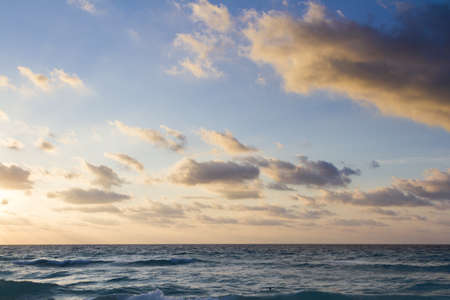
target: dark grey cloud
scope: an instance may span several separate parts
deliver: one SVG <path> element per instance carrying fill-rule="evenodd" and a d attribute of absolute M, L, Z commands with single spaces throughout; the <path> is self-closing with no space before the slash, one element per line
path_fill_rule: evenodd
<path fill-rule="evenodd" d="M 291 188 L 288 186 L 282 183 L 276 182 L 271 182 L 267 184 L 266 185 L 265 187 L 272 190 L 285 191 L 295 191 L 295 189 Z"/>
<path fill-rule="evenodd" d="M 379 162 L 375 160 L 372 160 L 370 163 L 370 168 L 375 169 L 375 168 L 379 168 L 380 166 Z"/>
<path fill-rule="evenodd" d="M 370 213 L 371 212 L 382 215 L 386 216 L 390 216 L 393 217 L 398 216 L 398 213 L 396 211 L 384 209 L 377 207 L 376 208 L 370 209 Z"/>
<path fill-rule="evenodd" d="M 288 162 L 275 159 L 268 159 L 261 157 L 247 157 L 242 160 L 260 167 L 265 175 L 269 176 L 278 183 L 283 184 L 300 185 L 321 187 L 326 186 L 347 186 L 351 181 L 350 176 L 360 175 L 360 171 L 346 167 L 339 169 L 329 162 L 318 160 L 320 161 L 311 161 L 305 156 L 300 156 L 298 165 Z"/>
<path fill-rule="evenodd" d="M 15 165 L 7 166 L 1 163 L 0 164 L 0 188 L 4 189 L 15 190 L 28 190 L 32 188 L 33 183 L 30 179 L 30 172 Z"/>
<path fill-rule="evenodd" d="M 366 226 L 373 227 L 388 226 L 385 224 L 374 220 L 368 219 L 337 219 L 331 224 L 335 225 L 348 227 L 352 227 L 357 226 L 355 227 Z"/>
<path fill-rule="evenodd" d="M 261 198 L 261 186 L 258 181 L 259 173 L 258 167 L 245 163 L 238 163 L 230 161 L 226 162 L 222 161 L 214 161 L 198 162 L 192 159 L 183 159 L 174 166 L 168 175 L 168 179 L 171 183 L 191 186 L 200 185 L 215 193 L 223 196 L 228 199 L 238 199 Z"/>
<path fill-rule="evenodd" d="M 130 199 L 129 195 L 112 192 L 95 189 L 90 189 L 86 190 L 79 188 L 72 188 L 67 190 L 58 192 L 48 193 L 46 197 L 53 198 L 59 198 L 64 201 L 68 203 L 77 204 L 101 204 L 117 202 Z"/>
<path fill-rule="evenodd" d="M 228 162 L 216 161 L 198 162 L 192 159 L 184 159 L 177 164 L 169 176 L 170 180 L 175 183 L 189 185 L 223 183 L 240 183 L 258 178 L 259 174 L 259 170 L 257 167 L 247 164 L 240 164 L 229 161 Z"/>

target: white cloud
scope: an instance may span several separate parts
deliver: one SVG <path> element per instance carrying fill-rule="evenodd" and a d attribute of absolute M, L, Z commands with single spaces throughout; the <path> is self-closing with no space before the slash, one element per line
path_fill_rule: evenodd
<path fill-rule="evenodd" d="M 200 131 L 201 136 L 204 141 L 212 145 L 220 147 L 228 153 L 233 155 L 238 154 L 242 154 L 259 151 L 254 147 L 248 146 L 241 143 L 234 137 L 230 131 L 226 131 L 223 133 L 211 130 L 207 130 L 202 128 Z"/>
<path fill-rule="evenodd" d="M 213 30 L 220 32 L 224 32 L 228 31 L 231 27 L 232 23 L 227 7 L 222 4 L 216 6 L 212 4 L 206 0 L 199 0 L 196 2 L 190 3 L 189 5 L 192 10 L 191 18 L 195 21 L 204 23 L 207 27 Z"/>
<path fill-rule="evenodd" d="M 87 12 L 91 14 L 96 14 L 97 12 L 97 10 L 95 6 L 91 1 L 87 0 L 68 0 L 67 2 L 71 5 L 72 5 Z"/>
<path fill-rule="evenodd" d="M 54 90 L 59 87 L 69 86 L 70 87 L 77 90 L 85 90 L 86 88 L 82 80 L 75 74 L 67 74 L 64 70 L 55 68 L 50 72 L 50 76 L 35 73 L 29 68 L 22 66 L 18 66 L 18 69 L 21 75 L 22 75 L 32 82 L 34 86 L 45 92 L 49 92 Z M 21 88 L 21 91 L 25 91 L 25 88 Z"/>
<path fill-rule="evenodd" d="M 23 143 L 13 138 L 7 138 L 1 141 L 0 142 L 3 146 L 9 149 L 14 150 L 19 150 L 23 149 L 24 146 Z"/>
<path fill-rule="evenodd" d="M 83 89 L 84 85 L 81 79 L 75 74 L 70 75 L 70 74 L 65 73 L 64 70 L 55 68 L 51 73 L 52 77 L 55 78 L 61 82 L 61 83 L 66 84 L 75 89 Z"/>
<path fill-rule="evenodd" d="M 85 161 L 85 167 L 95 176 L 95 180 L 91 182 L 93 183 L 92 184 L 101 186 L 104 188 L 109 189 L 113 186 L 120 186 L 126 182 L 118 176 L 118 174 L 108 167 L 103 165 L 96 166 L 89 163 Z"/>
<path fill-rule="evenodd" d="M 9 89 L 16 90 L 16 87 L 12 84 L 9 82 L 9 78 L 5 76 L 1 75 L 0 76 L 0 88 L 5 88 Z"/>
<path fill-rule="evenodd" d="M 32 72 L 29 68 L 22 66 L 18 66 L 18 69 L 21 75 L 25 76 L 27 78 L 37 87 L 42 90 L 46 92 L 50 91 L 51 87 L 50 86 L 50 81 L 48 77 L 42 74 L 37 74 Z"/>

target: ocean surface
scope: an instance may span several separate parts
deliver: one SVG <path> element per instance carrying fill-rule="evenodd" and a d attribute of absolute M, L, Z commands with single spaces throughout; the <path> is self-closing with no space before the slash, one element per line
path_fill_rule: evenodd
<path fill-rule="evenodd" d="M 88 245 L 84 246 L 0 246 L 0 299 L 84 299 L 107 300 L 192 299 L 342 299 L 450 299 L 450 245 L 432 246 L 386 245 L 182 245 Z"/>

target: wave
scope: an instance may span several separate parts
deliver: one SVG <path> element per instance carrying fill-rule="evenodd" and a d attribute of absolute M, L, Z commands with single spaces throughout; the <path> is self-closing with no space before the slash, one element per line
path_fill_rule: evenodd
<path fill-rule="evenodd" d="M 165 266 L 182 265 L 194 263 L 199 262 L 204 262 L 201 260 L 190 258 L 172 258 L 170 259 L 158 259 L 140 260 L 124 263 L 125 265 L 132 266 Z"/>
<path fill-rule="evenodd" d="M 347 268 L 351 269 L 372 271 L 377 270 L 386 271 L 409 272 L 431 272 L 450 273 L 450 264 L 432 265 L 401 264 L 374 263 L 372 264 L 368 263 L 344 264 L 339 265 L 322 263 L 303 263 L 295 265 L 296 267 L 305 268 Z"/>
<path fill-rule="evenodd" d="M 107 261 L 95 260 L 80 259 L 72 260 L 61 260 L 41 259 L 37 259 L 35 260 L 15 261 L 14 264 L 19 265 L 28 265 L 46 267 L 71 267 L 84 266 L 92 264 L 95 264 L 108 263 Z"/>
<path fill-rule="evenodd" d="M 371 296 L 351 295 L 313 291 L 305 291 L 296 293 L 262 296 L 244 296 L 234 295 L 215 297 L 210 297 L 188 298 L 177 296 L 164 295 L 162 291 L 158 289 L 155 290 L 146 294 L 134 295 L 121 294 L 102 296 L 89 299 L 92 300 L 180 300 L 184 299 L 199 300 L 295 300 L 299 299 L 306 300 L 443 300 L 448 298 L 444 296 L 434 296 L 430 297 L 426 296 L 398 295 L 375 295 Z"/>
<path fill-rule="evenodd" d="M 42 279 L 49 279 L 63 277 L 70 276 L 71 274 L 65 271 L 58 271 L 60 272 L 49 273 L 51 274 L 46 274 L 40 277 Z"/>
<path fill-rule="evenodd" d="M 450 273 L 450 264 L 436 265 L 421 265 L 399 264 L 358 264 L 351 267 L 358 269 L 376 270 L 375 269 L 392 271 L 405 272 L 431 272 Z"/>
<path fill-rule="evenodd" d="M 0 279 L 0 300 L 22 299 L 33 299 L 28 297 L 29 296 L 35 296 L 52 295 L 54 291 L 61 287 L 57 286 L 59 285 L 48 283 L 40 283 L 29 281 L 9 281 Z M 25 298 L 23 297 L 28 296 Z"/>

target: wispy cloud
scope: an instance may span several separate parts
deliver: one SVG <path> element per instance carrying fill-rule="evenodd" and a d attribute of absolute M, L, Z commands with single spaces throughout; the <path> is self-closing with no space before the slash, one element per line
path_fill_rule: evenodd
<path fill-rule="evenodd" d="M 67 0 L 67 3 L 76 7 L 91 14 L 95 14 L 97 13 L 97 9 L 91 0 Z"/>
<path fill-rule="evenodd" d="M 244 145 L 240 141 L 236 139 L 230 131 L 225 131 L 224 133 L 211 130 L 207 130 L 202 128 L 200 131 L 201 136 L 204 141 L 212 145 L 217 146 L 221 148 L 226 152 L 233 155 L 242 154 L 259 151 L 255 147 Z"/>
<path fill-rule="evenodd" d="M 161 127 L 171 136 L 174 137 L 175 140 L 170 139 L 165 137 L 163 134 L 156 130 L 152 129 L 146 129 L 138 127 L 132 127 L 125 124 L 119 121 L 110 122 L 110 124 L 116 127 L 121 132 L 127 135 L 137 137 L 154 145 L 171 150 L 177 152 L 181 152 L 185 149 L 186 140 L 185 136 L 178 132 L 165 126 Z"/>

